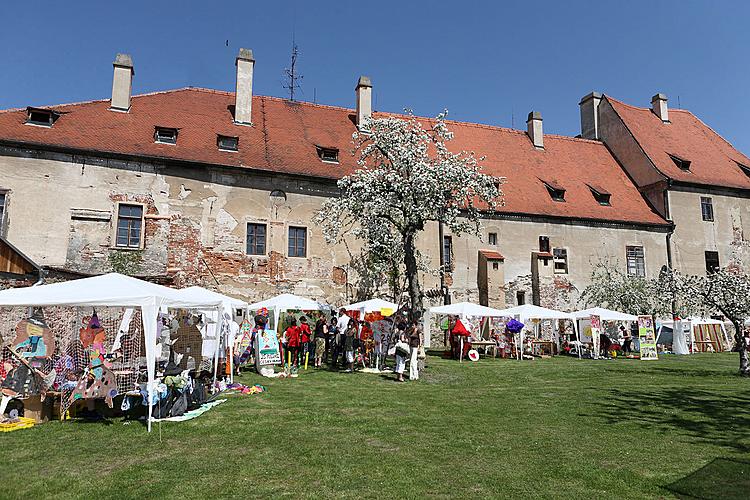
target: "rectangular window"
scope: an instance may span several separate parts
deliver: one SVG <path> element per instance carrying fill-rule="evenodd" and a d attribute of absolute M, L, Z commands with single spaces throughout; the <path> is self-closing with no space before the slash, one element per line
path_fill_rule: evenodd
<path fill-rule="evenodd" d="M 701 205 L 702 217 L 703 221 L 714 221 L 714 215 L 712 203 L 712 198 L 708 197 L 701 197 Z"/>
<path fill-rule="evenodd" d="M 217 138 L 217 145 L 219 150 L 226 151 L 238 151 L 238 137 L 218 135 Z"/>
<path fill-rule="evenodd" d="M 488 244 L 491 245 L 497 245 L 497 233 L 491 232 L 488 236 Z"/>
<path fill-rule="evenodd" d="M 644 250 L 642 246 L 627 246 L 626 249 L 627 273 L 634 276 L 645 277 L 645 269 Z"/>
<path fill-rule="evenodd" d="M 516 298 L 517 296 L 517 305 L 524 305 L 525 303 L 525 291 L 517 291 Z"/>
<path fill-rule="evenodd" d="M 159 143 L 172 144 L 176 144 L 176 140 L 178 132 L 176 128 L 155 127 L 155 131 L 154 136 L 155 142 Z"/>
<path fill-rule="evenodd" d="M 540 236 L 539 239 L 539 252 L 545 253 L 549 253 L 550 251 L 550 246 L 549 237 L 547 236 Z"/>
<path fill-rule="evenodd" d="M 443 260 L 442 265 L 446 271 L 450 271 L 452 267 L 452 236 L 443 236 Z"/>
<path fill-rule="evenodd" d="M 26 124 L 48 127 L 51 127 L 60 115 L 51 110 L 28 107 L 27 110 L 27 117 Z"/>
<path fill-rule="evenodd" d="M 307 229 L 303 227 L 289 227 L 288 252 L 290 257 L 306 257 L 306 243 Z"/>
<path fill-rule="evenodd" d="M 338 163 L 339 159 L 338 158 L 339 151 L 335 148 L 331 148 L 318 146 L 317 151 L 319 157 L 322 161 L 332 163 Z"/>
<path fill-rule="evenodd" d="M 553 251 L 554 273 L 557 274 L 568 274 L 568 260 L 567 249 L 563 248 L 554 248 Z"/>
<path fill-rule="evenodd" d="M 0 192 L 0 234 L 1 232 L 3 227 L 4 219 L 4 215 L 6 211 L 6 193 L 4 192 Z"/>
<path fill-rule="evenodd" d="M 707 274 L 712 274 L 720 269 L 719 256 L 718 252 L 714 251 L 705 251 L 705 258 L 706 270 Z"/>
<path fill-rule="evenodd" d="M 142 242 L 143 214 L 143 205 L 120 204 L 118 210 L 116 241 L 116 246 L 123 248 L 140 248 Z"/>
<path fill-rule="evenodd" d="M 247 226 L 247 240 L 246 251 L 248 255 L 266 255 L 266 224 L 248 223 Z"/>

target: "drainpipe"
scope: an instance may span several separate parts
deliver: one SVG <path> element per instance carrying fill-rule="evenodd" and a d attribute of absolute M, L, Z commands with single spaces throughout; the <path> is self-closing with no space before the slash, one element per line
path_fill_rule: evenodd
<path fill-rule="evenodd" d="M 444 243 L 444 226 L 442 222 L 439 222 L 439 238 L 440 278 L 440 286 L 441 292 L 443 296 L 443 301 L 444 305 L 450 305 L 450 295 L 445 283 L 445 273 L 446 271 L 445 266 Z"/>
<path fill-rule="evenodd" d="M 670 269 L 672 269 L 672 258 L 671 243 L 672 235 L 674 231 L 674 226 L 673 222 L 670 217 L 669 198 L 669 189 L 671 186 L 671 179 L 667 179 L 667 186 L 664 192 L 664 196 L 665 218 L 670 222 L 672 222 L 672 226 L 670 230 L 666 236 L 666 242 L 667 264 Z"/>

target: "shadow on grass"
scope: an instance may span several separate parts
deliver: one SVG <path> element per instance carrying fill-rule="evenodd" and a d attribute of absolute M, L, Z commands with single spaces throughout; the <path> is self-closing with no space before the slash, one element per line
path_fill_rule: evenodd
<path fill-rule="evenodd" d="M 744 453 L 750 452 L 750 411 L 750 395 L 730 395 L 686 388 L 666 388 L 643 391 L 629 389 L 624 392 L 612 390 L 607 398 L 608 404 L 598 410 L 601 416 L 610 422 L 629 420 L 653 426 L 658 429 L 675 432 L 688 437 Z"/>
<path fill-rule="evenodd" d="M 667 490 L 679 498 L 684 499 L 747 499 L 750 492 L 750 462 L 729 458 L 716 458 L 698 470 L 664 487 Z"/>

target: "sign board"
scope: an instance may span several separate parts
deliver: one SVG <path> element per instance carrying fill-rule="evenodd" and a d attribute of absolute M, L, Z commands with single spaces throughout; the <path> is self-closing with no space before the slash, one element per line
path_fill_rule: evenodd
<path fill-rule="evenodd" d="M 594 359 L 598 359 L 600 351 L 601 319 L 599 315 L 590 315 L 590 329 L 592 341 L 592 345 L 593 355 Z"/>
<path fill-rule="evenodd" d="M 256 362 L 258 366 L 281 364 L 281 358 L 279 350 L 279 344 L 276 333 L 273 329 L 267 329 L 260 332 L 256 335 L 256 352 L 258 353 Z"/>
<path fill-rule="evenodd" d="M 643 315 L 638 317 L 640 353 L 640 360 L 658 360 L 658 355 L 656 345 L 656 340 L 653 319 L 651 315 Z"/>

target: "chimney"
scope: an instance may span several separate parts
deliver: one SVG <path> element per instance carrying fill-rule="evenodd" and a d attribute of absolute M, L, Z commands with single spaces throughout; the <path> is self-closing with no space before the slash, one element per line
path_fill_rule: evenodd
<path fill-rule="evenodd" d="M 370 78 L 366 76 L 360 76 L 357 85 L 355 89 L 356 93 L 356 124 L 358 128 L 361 128 L 363 123 L 372 116 L 372 86 Z"/>
<path fill-rule="evenodd" d="M 542 117 L 540 112 L 533 111 L 529 113 L 527 120 L 527 133 L 535 148 L 540 149 L 544 149 L 544 147 Z"/>
<path fill-rule="evenodd" d="M 653 113 L 661 119 L 665 123 L 669 123 L 667 99 L 666 95 L 659 93 L 652 97 L 651 104 L 652 102 L 652 109 Z"/>
<path fill-rule="evenodd" d="M 236 82 L 235 111 L 234 120 L 236 124 L 248 125 L 252 125 L 252 91 L 253 75 L 255 60 L 254 61 L 252 50 L 241 48 L 236 59 Z"/>
<path fill-rule="evenodd" d="M 602 94 L 598 92 L 591 92 L 579 101 L 581 125 L 581 137 L 587 139 L 599 140 L 599 125 L 598 108 L 602 98 Z"/>
<path fill-rule="evenodd" d="M 134 69 L 131 55 L 118 53 L 114 62 L 113 61 L 114 70 L 111 101 L 110 109 L 115 111 L 128 112 L 131 105 L 132 85 L 132 81 L 134 74 Z"/>

